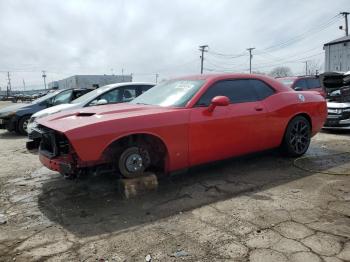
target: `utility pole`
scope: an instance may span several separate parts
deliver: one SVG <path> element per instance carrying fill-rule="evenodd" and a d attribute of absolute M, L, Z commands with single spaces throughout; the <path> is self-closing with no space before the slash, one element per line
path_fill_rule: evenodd
<path fill-rule="evenodd" d="M 42 74 L 42 75 L 44 83 L 45 91 L 47 87 L 46 86 L 46 78 L 47 76 L 45 71 L 43 69 Z"/>
<path fill-rule="evenodd" d="M 156 85 L 158 83 L 158 79 L 159 75 L 157 72 L 155 75 L 155 79 Z"/>
<path fill-rule="evenodd" d="M 345 35 L 348 36 L 349 34 L 348 20 L 348 16 L 350 13 L 348 12 L 341 12 L 340 14 L 344 16 L 345 20 Z M 344 28 L 341 26 L 338 28 L 342 30 Z"/>
<path fill-rule="evenodd" d="M 23 89 L 25 92 L 25 80 L 23 79 L 22 78 L 23 82 Z"/>
<path fill-rule="evenodd" d="M 124 83 L 124 69 L 123 67 L 121 73 L 122 71 L 122 80 Z"/>
<path fill-rule="evenodd" d="M 303 62 L 305 63 L 305 75 L 308 75 L 308 61 Z"/>
<path fill-rule="evenodd" d="M 256 49 L 254 48 L 247 48 L 247 49 L 249 52 L 249 62 L 250 60 L 249 67 L 249 72 L 251 75 L 252 69 L 252 61 L 253 55 L 252 54 L 252 50 Z"/>
<path fill-rule="evenodd" d="M 201 57 L 200 55 L 201 61 L 201 68 L 200 73 L 203 74 L 203 70 L 204 56 L 204 52 L 207 52 L 208 45 L 201 45 L 200 47 L 199 45 L 199 49 L 201 52 Z"/>
<path fill-rule="evenodd" d="M 11 83 L 10 72 L 7 72 L 8 81 L 7 88 L 7 97 L 9 97 L 11 92 Z"/>

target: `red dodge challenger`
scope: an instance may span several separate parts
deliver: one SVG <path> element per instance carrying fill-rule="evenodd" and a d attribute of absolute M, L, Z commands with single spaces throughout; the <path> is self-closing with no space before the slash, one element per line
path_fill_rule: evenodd
<path fill-rule="evenodd" d="M 123 104 L 95 106 L 75 111 L 66 111 L 38 120 L 42 134 L 42 142 L 40 146 L 40 160 L 48 168 L 69 176 L 92 170 L 96 172 L 108 168 L 127 178 L 139 176 L 148 171 L 163 173 L 186 169 L 196 165 L 278 147 L 282 148 L 287 155 L 295 157 L 303 155 L 308 149 L 311 137 L 319 131 L 325 122 L 327 114 L 326 101 L 318 92 L 295 91 L 274 79 L 260 75 L 234 74 L 223 74 L 219 75 L 204 75 L 185 77 L 167 81 L 157 85 L 129 103 Z"/>

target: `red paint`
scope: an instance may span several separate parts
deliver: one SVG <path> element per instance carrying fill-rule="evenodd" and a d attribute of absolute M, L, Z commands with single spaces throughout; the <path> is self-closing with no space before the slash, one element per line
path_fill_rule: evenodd
<path fill-rule="evenodd" d="M 151 134 L 161 139 L 167 147 L 167 164 L 166 171 L 173 171 L 212 161 L 277 147 L 280 145 L 288 122 L 295 116 L 299 114 L 306 114 L 311 120 L 313 136 L 319 131 L 326 120 L 327 112 L 325 99 L 316 92 L 308 91 L 297 92 L 269 77 L 258 75 L 234 74 L 227 74 L 223 75 L 204 75 L 182 78 L 187 80 L 200 79 L 206 79 L 205 83 L 184 108 L 175 108 L 145 105 L 119 104 L 94 107 L 60 113 L 37 120 L 40 124 L 53 129 L 66 135 L 72 146 L 77 156 L 77 165 L 92 166 L 102 160 L 103 153 L 112 142 L 132 134 Z M 217 98 L 216 105 L 208 107 L 194 107 L 195 103 L 212 84 L 218 81 L 228 79 L 259 79 L 267 83 L 275 90 L 275 94 L 261 101 L 254 102 L 227 104 L 226 97 Z M 39 160 L 50 169 L 57 170 L 58 163 L 51 164 L 42 154 Z M 91 113 L 93 116 L 77 116 L 78 113 Z M 300 98 L 301 93 L 305 99 L 304 103 Z"/>

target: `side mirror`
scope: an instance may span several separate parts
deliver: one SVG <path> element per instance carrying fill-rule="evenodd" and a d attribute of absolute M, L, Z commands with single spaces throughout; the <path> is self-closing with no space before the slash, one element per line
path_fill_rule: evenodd
<path fill-rule="evenodd" d="M 105 99 L 101 99 L 97 101 L 96 105 L 103 105 L 108 104 L 108 101 Z"/>
<path fill-rule="evenodd" d="M 301 87 L 296 86 L 294 89 L 296 91 L 302 91 L 304 89 Z"/>
<path fill-rule="evenodd" d="M 211 101 L 211 104 L 209 105 L 208 110 L 209 112 L 213 112 L 215 108 L 215 107 L 220 106 L 228 106 L 230 103 L 230 101 L 228 97 L 224 96 L 218 96 L 214 97 Z"/>

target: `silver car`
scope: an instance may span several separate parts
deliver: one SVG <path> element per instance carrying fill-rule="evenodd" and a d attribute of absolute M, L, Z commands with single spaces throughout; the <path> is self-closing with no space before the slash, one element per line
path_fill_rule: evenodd
<path fill-rule="evenodd" d="M 37 148 L 39 145 L 41 137 L 36 120 L 39 118 L 43 117 L 60 112 L 75 109 L 92 106 L 111 104 L 119 103 L 128 102 L 154 86 L 156 84 L 144 82 L 126 82 L 120 83 L 107 85 L 99 88 L 88 93 L 74 100 L 68 104 L 62 104 L 48 108 L 33 114 L 28 123 L 27 130 L 29 140 L 27 143 L 27 149 L 31 150 Z"/>

